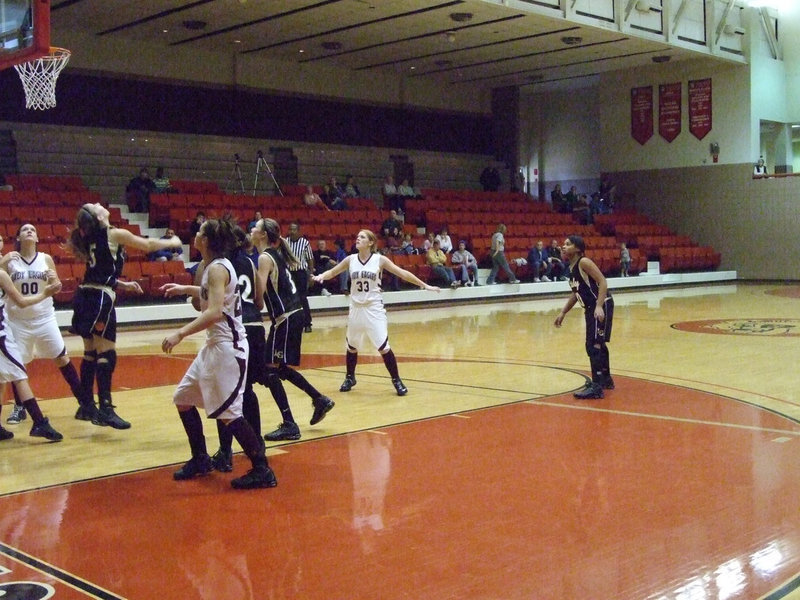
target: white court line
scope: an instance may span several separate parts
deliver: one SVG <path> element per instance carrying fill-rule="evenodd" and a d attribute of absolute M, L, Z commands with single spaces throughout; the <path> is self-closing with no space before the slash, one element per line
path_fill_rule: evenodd
<path fill-rule="evenodd" d="M 707 425 L 763 432 L 777 433 L 800 437 L 800 432 L 754 426 L 702 420 L 635 412 L 587 406 L 569 405 L 552 402 L 546 402 L 535 400 L 529 400 L 524 403 L 552 407 L 599 412 L 627 416 L 638 417 L 677 422 L 686 423 Z"/>

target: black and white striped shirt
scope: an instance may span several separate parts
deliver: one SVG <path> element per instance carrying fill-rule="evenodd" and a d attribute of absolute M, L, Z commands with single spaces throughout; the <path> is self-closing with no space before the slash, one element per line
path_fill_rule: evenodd
<path fill-rule="evenodd" d="M 290 237 L 285 238 L 285 239 L 293 253 L 298 260 L 300 265 L 299 268 L 289 269 L 294 271 L 299 270 L 308 270 L 309 259 L 313 257 L 309 241 L 305 237 L 301 236 L 298 239 L 293 241 Z"/>

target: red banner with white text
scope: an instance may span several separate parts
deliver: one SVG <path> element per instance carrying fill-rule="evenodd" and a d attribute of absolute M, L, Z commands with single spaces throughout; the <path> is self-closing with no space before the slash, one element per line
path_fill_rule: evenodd
<path fill-rule="evenodd" d="M 663 84 L 659 85 L 659 133 L 666 141 L 671 143 L 681 132 L 681 102 L 682 84 L 678 81 L 677 83 Z"/>
<path fill-rule="evenodd" d="M 698 140 L 702 140 L 712 129 L 712 82 L 711 78 L 699 80 L 690 80 L 688 84 L 688 97 L 689 127 L 690 131 Z"/>
<path fill-rule="evenodd" d="M 631 89 L 631 135 L 639 144 L 643 145 L 653 136 L 653 90 L 652 86 L 645 86 Z"/>

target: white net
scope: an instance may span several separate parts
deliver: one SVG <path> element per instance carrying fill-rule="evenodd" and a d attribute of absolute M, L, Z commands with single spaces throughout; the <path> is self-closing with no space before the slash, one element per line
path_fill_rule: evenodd
<path fill-rule="evenodd" d="M 45 110 L 56 106 L 56 98 L 55 89 L 58 76 L 70 58 L 71 51 L 60 48 L 51 48 L 50 53 L 37 59 L 14 66 L 21 78 L 26 98 L 26 109 Z"/>

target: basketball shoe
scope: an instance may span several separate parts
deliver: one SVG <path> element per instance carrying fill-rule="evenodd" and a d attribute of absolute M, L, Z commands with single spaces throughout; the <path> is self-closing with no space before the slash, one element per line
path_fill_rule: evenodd
<path fill-rule="evenodd" d="M 602 399 L 604 395 L 602 386 L 597 383 L 591 382 L 587 383 L 583 390 L 574 393 L 573 396 L 577 399 Z"/>
<path fill-rule="evenodd" d="M 45 418 L 32 426 L 29 435 L 35 437 L 42 437 L 51 441 L 56 442 L 63 440 L 63 435 L 58 432 L 49 424 L 49 418 Z"/>
<path fill-rule="evenodd" d="M 398 396 L 403 396 L 407 394 L 408 390 L 400 378 L 392 379 L 392 381 Z"/>
<path fill-rule="evenodd" d="M 347 375 L 344 380 L 340 387 L 340 392 L 347 392 L 351 390 L 355 386 L 357 382 L 355 378 Z"/>
<path fill-rule="evenodd" d="M 255 467 L 242 476 L 231 480 L 231 486 L 235 489 L 248 489 L 271 488 L 277 486 L 277 480 L 273 471 L 267 465 Z"/>
<path fill-rule="evenodd" d="M 296 440 L 300 439 L 301 435 L 298 425 L 293 422 L 282 422 L 277 429 L 265 435 L 264 438 L 267 441 L 279 441 Z"/>
<path fill-rule="evenodd" d="M 213 456 L 211 460 L 214 469 L 220 472 L 230 472 L 233 470 L 232 459 L 232 449 L 223 450 L 221 447 Z"/>
<path fill-rule="evenodd" d="M 193 457 L 188 461 L 177 471 L 173 472 L 173 480 L 187 480 L 198 476 L 205 475 L 214 470 L 211 458 L 206 453 L 197 457 Z"/>
<path fill-rule="evenodd" d="M 27 412 L 24 406 L 20 405 L 14 404 L 12 411 L 6 421 L 9 424 L 18 424 L 23 421 L 27 418 Z"/>
<path fill-rule="evenodd" d="M 314 425 L 323 420 L 328 412 L 334 408 L 335 404 L 331 399 L 326 396 L 322 395 L 313 400 L 314 411 L 309 425 Z"/>

